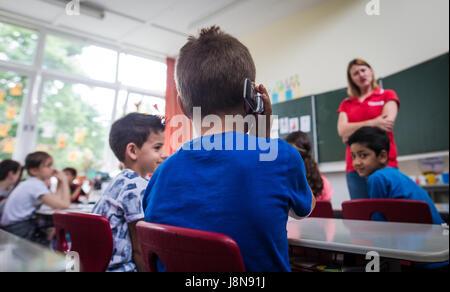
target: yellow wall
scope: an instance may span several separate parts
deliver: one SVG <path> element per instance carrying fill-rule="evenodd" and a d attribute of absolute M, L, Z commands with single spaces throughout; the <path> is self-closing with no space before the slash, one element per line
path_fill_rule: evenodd
<path fill-rule="evenodd" d="M 299 73 L 303 95 L 325 92 L 346 86 L 345 72 L 348 61 L 356 57 L 363 57 L 372 64 L 378 76 L 385 76 L 402 70 L 449 51 L 449 0 L 380 0 L 381 16 L 368 16 L 365 11 L 368 0 L 329 0 L 311 9 L 280 21 L 251 35 L 240 38 L 249 47 L 257 66 L 257 81 L 271 88 L 277 82 Z"/>

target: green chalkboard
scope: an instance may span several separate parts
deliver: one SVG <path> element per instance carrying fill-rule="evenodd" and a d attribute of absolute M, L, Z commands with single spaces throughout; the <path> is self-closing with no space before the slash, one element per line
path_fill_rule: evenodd
<path fill-rule="evenodd" d="M 395 138 L 400 156 L 442 151 L 448 151 L 449 147 L 449 55 L 448 53 L 395 74 L 383 78 L 383 88 L 388 89 L 393 89 L 399 97 L 401 105 L 395 128 Z M 342 101 L 348 96 L 346 88 L 336 90 L 314 96 L 315 112 L 316 120 L 310 124 L 316 127 L 319 162 L 345 161 L 345 147 L 337 132 L 338 109 Z M 273 112 L 280 117 L 299 117 L 305 115 L 312 115 L 312 96 L 273 105 Z M 312 141 L 316 141 L 313 130 L 309 135 Z"/>
<path fill-rule="evenodd" d="M 395 90 L 401 100 L 401 105 L 395 128 L 395 139 L 398 147 L 399 155 L 407 155 L 439 151 L 447 151 L 449 148 L 449 53 L 439 57 L 388 77 L 383 80 L 383 87 Z"/>
<path fill-rule="evenodd" d="M 347 97 L 348 97 L 346 88 L 318 95 L 315 97 L 316 105 L 317 129 L 319 152 L 319 162 L 326 162 L 341 161 L 345 160 L 345 150 L 346 148 L 342 141 L 342 138 L 338 136 L 337 129 L 338 114 L 337 111 L 342 101 Z"/>
<path fill-rule="evenodd" d="M 313 129 L 314 125 L 313 117 L 312 102 L 312 97 L 310 96 L 301 98 L 288 101 L 282 103 L 278 103 L 273 105 L 273 114 L 278 116 L 279 119 L 286 118 L 299 118 L 299 127 L 300 125 L 300 117 L 305 116 L 311 116 L 311 132 L 307 133 L 310 139 L 313 144 L 313 150 L 314 148 L 314 133 Z M 280 138 L 283 138 L 287 136 L 287 134 L 280 134 Z"/>

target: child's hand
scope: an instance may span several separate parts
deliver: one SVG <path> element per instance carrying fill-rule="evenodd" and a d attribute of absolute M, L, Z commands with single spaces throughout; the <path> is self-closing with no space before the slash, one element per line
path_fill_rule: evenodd
<path fill-rule="evenodd" d="M 265 138 L 270 139 L 271 130 L 272 114 L 272 106 L 270 98 L 266 88 L 261 84 L 261 85 L 255 87 L 256 92 L 261 94 L 264 104 L 264 112 L 256 115 L 257 120 L 256 125 L 258 130 L 257 132 L 259 136 L 259 129 L 260 125 L 258 125 L 259 119 L 258 121 L 258 116 L 263 115 L 265 116 L 265 125 L 260 126 L 265 128 Z"/>
<path fill-rule="evenodd" d="M 59 182 L 64 183 L 64 182 L 67 183 L 68 181 L 68 179 L 65 173 L 61 171 L 56 171 L 55 175 L 53 175 L 57 178 Z"/>

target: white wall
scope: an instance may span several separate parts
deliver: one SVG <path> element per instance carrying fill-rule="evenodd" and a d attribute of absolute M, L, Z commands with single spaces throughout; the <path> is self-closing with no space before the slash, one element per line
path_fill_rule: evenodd
<path fill-rule="evenodd" d="M 273 87 L 275 83 L 297 74 L 299 74 L 303 95 L 317 94 L 346 86 L 346 66 L 351 59 L 358 57 L 366 59 L 374 68 L 377 76 L 381 77 L 392 74 L 433 58 L 449 51 L 449 0 L 380 0 L 381 16 L 368 16 L 365 11 L 369 0 L 329 0 L 309 10 L 292 16 L 253 34 L 241 38 L 251 51 L 257 67 L 257 82 Z M 326 174 L 335 192 L 333 203 L 334 207 L 339 207 L 341 202 L 349 199 L 344 171 L 334 171 Z M 417 175 L 419 160 L 400 163 L 400 169 L 410 175 Z"/>

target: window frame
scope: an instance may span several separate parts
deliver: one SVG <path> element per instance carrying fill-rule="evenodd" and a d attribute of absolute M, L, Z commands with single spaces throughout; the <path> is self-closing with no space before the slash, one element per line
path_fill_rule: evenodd
<path fill-rule="evenodd" d="M 111 114 L 110 125 L 117 119 L 121 117 L 123 113 L 117 111 L 117 104 L 120 91 L 126 91 L 128 95 L 133 93 L 155 97 L 165 100 L 165 93 L 131 86 L 124 85 L 119 82 L 119 74 L 120 56 L 123 54 L 144 58 L 166 64 L 164 57 L 149 53 L 139 49 L 127 48 L 111 44 L 93 37 L 86 37 L 62 31 L 39 24 L 0 15 L 0 22 L 36 31 L 38 35 L 38 44 L 34 55 L 32 64 L 27 64 L 12 60 L 6 61 L 0 59 L 0 70 L 5 71 L 10 71 L 29 78 L 28 93 L 24 96 L 19 125 L 16 137 L 16 143 L 13 155 L 13 159 L 17 160 L 23 163 L 27 154 L 33 152 L 37 145 L 38 124 L 40 111 L 42 105 L 44 85 L 46 81 L 58 80 L 74 84 L 82 84 L 88 86 L 105 88 L 115 90 L 115 96 L 113 101 L 113 109 Z M 113 50 L 117 55 L 116 64 L 116 72 L 114 82 L 110 82 L 97 80 L 84 76 L 58 70 L 44 68 L 45 47 L 48 34 L 50 35 L 88 45 L 92 45 L 107 49 Z M 109 146 L 105 141 L 105 152 L 104 159 L 111 158 Z M 104 164 L 111 166 L 112 162 L 104 161 Z"/>

